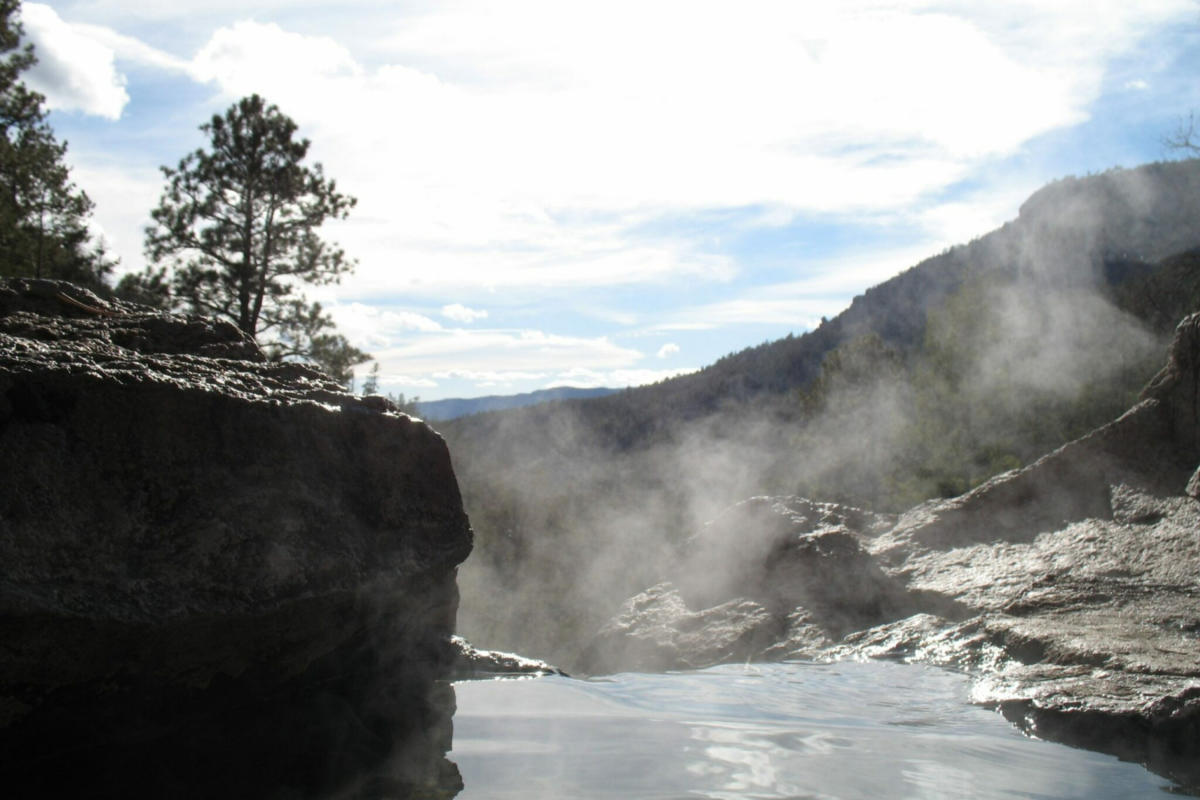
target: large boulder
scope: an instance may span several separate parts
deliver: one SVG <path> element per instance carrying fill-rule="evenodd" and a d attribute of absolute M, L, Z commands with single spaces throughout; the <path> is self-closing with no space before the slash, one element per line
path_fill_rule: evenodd
<path fill-rule="evenodd" d="M 697 611 L 690 609 L 677 589 L 669 583 L 662 583 L 627 600 L 615 617 L 606 624 L 588 645 L 580 660 L 593 672 L 610 672 L 620 670 L 652 671 L 697 668 L 723 663 L 747 661 L 757 656 L 781 636 L 782 626 L 777 618 L 761 605 L 749 599 L 736 599 Z"/>
<path fill-rule="evenodd" d="M 584 649 L 579 659 L 587 671 L 602 672 L 617 669 L 683 669 L 769 657 L 818 653 L 850 632 L 913 612 L 912 598 L 898 581 L 885 573 L 867 551 L 865 543 L 891 527 L 895 518 L 840 504 L 815 502 L 804 498 L 759 496 L 737 503 L 713 519 L 687 541 L 683 555 L 667 581 L 630 598 Z"/>
<path fill-rule="evenodd" d="M 318 372 L 297 364 L 270 362 L 232 325 L 106 300 L 58 282 L 17 280 L 0 283 L 0 680 L 0 780 L 18 796 L 51 796 L 86 788 L 86 796 L 320 796 L 367 783 L 397 795 L 418 784 L 454 791 L 458 774 L 445 759 L 454 697 L 444 682 L 456 656 L 450 638 L 457 608 L 456 567 L 471 551 L 471 534 L 444 441 L 422 422 L 348 395 Z"/>
<path fill-rule="evenodd" d="M 911 591 L 942 593 L 977 614 L 965 623 L 948 622 L 930 637 L 895 636 L 906 620 L 861 633 L 842 644 L 840 655 L 895 655 L 974 668 L 980 677 L 975 699 L 1000 706 L 1012 719 L 1044 736 L 1112 752 L 1141 761 L 1191 787 L 1200 786 L 1200 612 L 1200 504 L 1191 490 L 1200 453 L 1200 315 L 1192 315 L 1179 324 L 1165 368 L 1147 385 L 1138 404 L 1120 418 L 1019 471 L 997 477 L 965 496 L 917 508 L 870 546 L 883 565 Z"/>
<path fill-rule="evenodd" d="M 899 585 L 877 567 L 863 544 L 889 528 L 895 518 L 835 503 L 820 503 L 797 497 L 754 497 L 726 509 L 690 539 L 676 579 L 689 602 L 701 608 L 742 597 L 753 599 L 778 616 L 785 616 L 800 605 L 819 615 L 830 633 L 838 636 L 883 618 L 894 616 L 897 603 L 907 608 L 907 598 Z"/>

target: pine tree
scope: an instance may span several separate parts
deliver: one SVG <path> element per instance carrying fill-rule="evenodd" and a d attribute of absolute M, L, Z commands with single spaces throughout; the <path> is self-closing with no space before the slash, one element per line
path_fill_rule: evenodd
<path fill-rule="evenodd" d="M 19 20 L 20 0 L 0 0 L 0 275 L 46 277 L 69 280 L 100 289 L 113 265 L 101 248 L 90 249 L 87 222 L 93 206 L 88 196 L 72 184 L 65 160 L 67 143 L 57 141 L 48 123 L 44 96 L 25 86 L 20 77 L 37 62 L 31 43 L 22 44 L 23 30 Z"/>
<path fill-rule="evenodd" d="M 321 239 L 316 231 L 327 219 L 345 219 L 356 200 L 337 191 L 335 181 L 325 179 L 321 165 L 303 165 L 311 142 L 296 138 L 297 124 L 257 94 L 244 98 L 200 127 L 209 138 L 209 149 L 199 149 L 183 158 L 177 168 L 163 167 L 167 185 L 146 234 L 146 254 L 152 262 L 173 267 L 170 283 L 172 301 L 193 311 L 229 319 L 257 341 L 272 358 L 308 360 L 343 382 L 350 380 L 352 367 L 370 358 L 337 333 L 331 317 L 316 303 L 311 303 L 299 292 L 299 284 L 324 285 L 337 282 L 355 266 L 340 248 Z"/>
<path fill-rule="evenodd" d="M 375 361 L 368 375 L 363 383 L 362 394 L 364 396 L 374 395 L 378 393 L 379 387 L 379 375 L 380 367 L 379 362 Z"/>

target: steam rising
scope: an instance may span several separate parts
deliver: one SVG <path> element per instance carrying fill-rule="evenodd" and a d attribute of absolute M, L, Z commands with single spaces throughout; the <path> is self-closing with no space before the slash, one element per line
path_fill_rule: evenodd
<path fill-rule="evenodd" d="M 1197 161 L 1058 182 L 1028 200 L 1018 220 L 968 245 L 951 249 L 859 298 L 847 311 L 808 336 L 829 342 L 817 373 L 783 391 L 754 391 L 751 370 L 706 371 L 681 381 L 721 381 L 716 409 L 688 407 L 685 393 L 652 387 L 585 403 L 560 403 L 444 424 L 477 537 L 477 553 L 462 567 L 459 630 L 478 644 L 522 651 L 570 667 L 581 646 L 629 595 L 669 577 L 687 549 L 687 538 L 728 505 L 757 494 L 799 494 L 893 512 L 933 495 L 958 493 L 1112 419 L 1127 407 L 1164 357 L 1166 334 L 1130 311 L 1129 287 L 1154 270 L 1151 262 L 1200 243 Z M 760 355 L 806 345 L 803 338 L 777 343 Z"/>

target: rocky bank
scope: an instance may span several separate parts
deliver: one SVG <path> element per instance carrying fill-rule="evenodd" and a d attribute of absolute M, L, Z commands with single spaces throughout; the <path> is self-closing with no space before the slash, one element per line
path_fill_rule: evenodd
<path fill-rule="evenodd" d="M 1200 314 L 1180 323 L 1165 367 L 1145 389 L 1140 402 L 1117 420 L 1022 469 L 998 476 L 960 498 L 925 503 L 897 517 L 792 497 L 756 497 L 731 508 L 691 539 L 687 556 L 667 581 L 630 599 L 589 645 L 583 658 L 593 671 L 684 668 L 758 659 L 898 658 L 966 669 L 976 678 L 973 696 L 1036 734 L 1140 761 L 1194 792 L 1200 787 L 1200 469 Z"/>
<path fill-rule="evenodd" d="M 470 553 L 472 537 L 444 441 L 425 424 L 392 411 L 382 398 L 354 399 L 317 372 L 296 364 L 270 362 L 232 325 L 102 299 L 67 284 L 16 279 L 0 283 L 0 781 L 6 796 L 305 797 L 450 796 L 461 786 L 455 767 L 446 759 L 454 701 L 445 677 L 468 648 L 451 642 L 457 605 L 456 566 Z"/>

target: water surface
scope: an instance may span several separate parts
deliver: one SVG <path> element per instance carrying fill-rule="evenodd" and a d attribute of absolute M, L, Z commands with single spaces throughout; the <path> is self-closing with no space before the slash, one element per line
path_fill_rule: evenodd
<path fill-rule="evenodd" d="M 459 798 L 655 799 L 712 798 L 1092 798 L 1164 797 L 1170 783 L 1140 767 L 1104 755 L 1025 737 L 995 712 L 968 704 L 969 684 L 965 676 L 929 667 L 881 662 L 829 664 L 772 664 L 720 667 L 685 673 L 620 675 L 588 681 L 556 677 L 458 683 L 452 760 L 458 764 L 466 786 Z"/>

